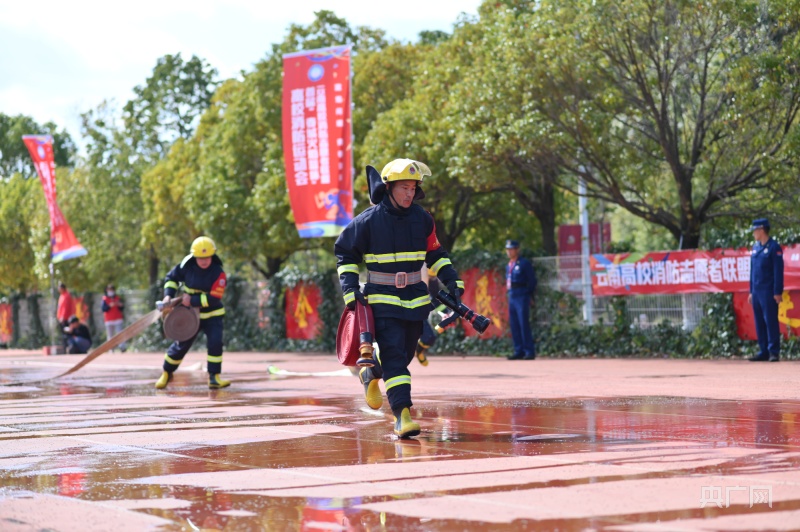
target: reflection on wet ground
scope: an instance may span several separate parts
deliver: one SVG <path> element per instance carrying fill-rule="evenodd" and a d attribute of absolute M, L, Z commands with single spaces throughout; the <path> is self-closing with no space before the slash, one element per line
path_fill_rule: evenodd
<path fill-rule="evenodd" d="M 390 434 L 390 412 L 366 410 L 360 395 L 308 394 L 294 377 L 241 379 L 234 388 L 209 392 L 199 380 L 176 375 L 175 386 L 163 393 L 153 390 L 149 372 L 120 371 L 21 389 L 5 388 L 0 396 L 0 529 L 22 522 L 41 497 L 59 496 L 65 515 L 87 511 L 79 502 L 102 502 L 103 511 L 149 518 L 140 526 L 159 526 L 166 530 L 437 530 L 604 529 L 613 530 L 672 529 L 667 523 L 679 520 L 689 530 L 711 520 L 723 529 L 731 524 L 754 530 L 768 513 L 800 527 L 800 402 L 745 402 L 666 397 L 625 397 L 606 399 L 490 400 L 472 397 L 417 395 L 414 414 L 424 430 L 416 440 L 398 441 Z"/>

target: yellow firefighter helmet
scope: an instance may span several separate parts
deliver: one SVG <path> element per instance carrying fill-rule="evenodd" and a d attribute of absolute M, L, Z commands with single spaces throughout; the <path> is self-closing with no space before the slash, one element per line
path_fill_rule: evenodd
<path fill-rule="evenodd" d="M 397 181 L 406 180 L 413 180 L 422 182 L 425 176 L 432 176 L 431 172 L 428 166 L 423 163 L 409 159 L 395 159 L 384 167 L 381 173 L 381 178 L 384 184 Z"/>
<path fill-rule="evenodd" d="M 202 235 L 194 240 L 191 245 L 191 254 L 196 258 L 205 258 L 212 257 L 216 252 L 216 246 L 212 239 Z"/>

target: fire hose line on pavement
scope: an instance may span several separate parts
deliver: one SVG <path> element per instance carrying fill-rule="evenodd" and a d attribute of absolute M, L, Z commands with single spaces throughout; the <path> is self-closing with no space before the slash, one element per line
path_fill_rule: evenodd
<path fill-rule="evenodd" d="M 6 383 L 0 383 L 0 386 L 15 386 L 35 384 L 53 380 L 66 376 L 77 371 L 96 359 L 103 354 L 140 334 L 167 313 L 182 300 L 179 298 L 175 298 L 162 310 L 156 309 L 143 316 L 122 331 L 99 346 L 76 364 L 65 372 L 49 378 L 30 381 L 18 381 Z"/>

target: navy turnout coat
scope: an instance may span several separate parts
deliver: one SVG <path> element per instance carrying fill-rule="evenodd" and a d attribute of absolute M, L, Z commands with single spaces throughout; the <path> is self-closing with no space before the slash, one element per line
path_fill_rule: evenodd
<path fill-rule="evenodd" d="M 463 289 L 463 285 L 446 252 L 437 239 L 433 217 L 420 206 L 414 203 L 407 209 L 394 208 L 387 194 L 377 205 L 372 206 L 354 218 L 336 240 L 334 250 L 337 260 L 337 268 L 346 305 L 354 299 L 354 291 L 359 289 L 359 265 L 364 262 L 368 271 L 388 274 L 420 272 L 424 264 L 446 285 L 454 281 Z M 408 320 L 426 320 L 432 308 L 431 301 L 425 282 L 420 281 L 400 288 L 390 285 L 371 283 L 368 280 L 364 292 L 376 318 L 387 317 Z"/>

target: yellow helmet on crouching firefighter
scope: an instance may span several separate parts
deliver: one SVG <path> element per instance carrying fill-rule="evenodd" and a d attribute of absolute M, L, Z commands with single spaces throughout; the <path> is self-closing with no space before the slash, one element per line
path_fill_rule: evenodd
<path fill-rule="evenodd" d="M 423 163 L 409 159 L 395 159 L 386 165 L 381 172 L 381 178 L 384 184 L 396 181 L 405 180 L 413 180 L 422 182 L 425 176 L 432 175 L 428 166 Z"/>
<path fill-rule="evenodd" d="M 205 258 L 212 257 L 216 252 L 216 247 L 214 241 L 208 237 L 202 236 L 194 240 L 191 245 L 191 255 L 197 258 Z"/>

